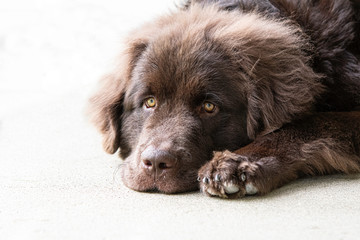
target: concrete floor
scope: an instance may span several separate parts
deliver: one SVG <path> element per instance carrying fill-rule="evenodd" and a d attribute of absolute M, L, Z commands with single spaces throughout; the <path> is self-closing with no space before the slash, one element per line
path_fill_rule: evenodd
<path fill-rule="evenodd" d="M 108 69 L 121 46 L 120 41 L 124 34 L 135 26 L 173 7 L 173 2 L 167 0 L 126 2 L 105 0 L 100 1 L 90 0 L 42 0 L 34 1 L 16 0 L 0 5 L 0 205 L 0 239 L 211 239 L 360 239 L 360 175 L 344 176 L 340 175 L 303 179 L 287 185 L 264 197 L 249 197 L 238 200 L 224 200 L 206 197 L 198 192 L 174 195 L 152 194 L 135 192 L 123 186 L 116 172 L 121 160 L 102 151 L 100 137 L 84 117 L 83 110 L 90 92 L 95 88 L 97 79 Z"/>

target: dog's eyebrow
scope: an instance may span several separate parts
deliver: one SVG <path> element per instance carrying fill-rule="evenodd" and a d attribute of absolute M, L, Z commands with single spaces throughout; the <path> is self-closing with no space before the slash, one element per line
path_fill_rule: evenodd
<path fill-rule="evenodd" d="M 222 102 L 222 98 L 220 98 L 217 94 L 211 93 L 206 93 L 205 95 L 205 99 L 203 100 L 210 100 L 215 102 L 216 103 L 221 105 L 223 101 Z"/>
<path fill-rule="evenodd" d="M 145 97 L 149 96 L 149 90 L 146 88 L 144 83 L 140 81 L 138 81 L 129 88 L 125 95 L 125 99 L 124 104 L 126 108 L 124 109 L 132 109 L 141 106 L 143 101 Z"/>

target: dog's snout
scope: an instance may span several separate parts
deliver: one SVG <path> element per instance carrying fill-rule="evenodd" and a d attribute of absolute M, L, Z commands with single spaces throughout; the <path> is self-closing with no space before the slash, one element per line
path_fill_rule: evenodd
<path fill-rule="evenodd" d="M 142 152 L 141 157 L 141 162 L 142 160 L 143 167 L 153 172 L 157 172 L 160 170 L 166 170 L 170 169 L 174 167 L 176 162 L 176 157 L 172 155 L 169 151 L 161 149 L 155 148 L 153 145 L 149 146 Z"/>

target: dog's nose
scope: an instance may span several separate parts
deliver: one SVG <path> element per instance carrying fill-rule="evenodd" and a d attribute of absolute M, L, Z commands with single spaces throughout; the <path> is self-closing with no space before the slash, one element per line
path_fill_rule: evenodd
<path fill-rule="evenodd" d="M 144 168 L 145 168 L 151 171 L 156 172 L 160 170 L 166 170 L 174 167 L 174 166 L 176 162 L 176 157 L 172 155 L 169 151 L 155 148 L 154 146 L 150 145 L 141 153 L 141 160 Z"/>

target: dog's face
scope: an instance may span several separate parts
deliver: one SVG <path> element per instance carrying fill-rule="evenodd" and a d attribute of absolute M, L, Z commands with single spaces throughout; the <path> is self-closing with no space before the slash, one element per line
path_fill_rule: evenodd
<path fill-rule="evenodd" d="M 196 46 L 194 42 L 182 39 L 182 35 L 173 34 L 158 39 L 143 52 L 134 69 L 130 85 L 124 97 L 124 112 L 121 132 L 123 136 L 127 136 L 122 149 L 131 149 L 125 154 L 127 159 L 122 169 L 123 178 L 126 185 L 136 190 L 150 190 L 154 189 L 164 192 L 170 192 L 197 189 L 197 171 L 206 161 L 210 160 L 213 151 L 228 149 L 233 150 L 249 142 L 246 127 L 246 97 L 241 89 L 245 88 L 241 82 L 234 81 L 232 73 L 237 69 L 231 69 L 231 64 L 221 51 L 210 46 Z"/>
<path fill-rule="evenodd" d="M 104 146 L 107 152 L 114 153 L 120 148 L 120 154 L 124 161 L 121 170 L 122 179 L 127 186 L 138 191 L 156 191 L 171 193 L 198 189 L 197 174 L 200 167 L 211 158 L 214 151 L 225 150 L 234 150 L 250 142 L 259 132 L 276 129 L 289 120 L 298 112 L 302 112 L 311 105 L 315 93 L 317 77 L 306 64 L 307 60 L 302 51 L 302 40 L 299 34 L 285 23 L 269 21 L 253 14 L 241 15 L 233 13 L 220 12 L 214 8 L 195 7 L 190 11 L 184 11 L 161 18 L 132 34 L 127 49 L 122 57 L 122 64 L 119 71 L 105 78 L 103 87 L 92 100 L 92 112 L 94 121 L 104 135 Z M 294 96 L 295 92 L 308 97 L 300 101 Z M 296 90 L 285 85 L 297 85 Z"/>

